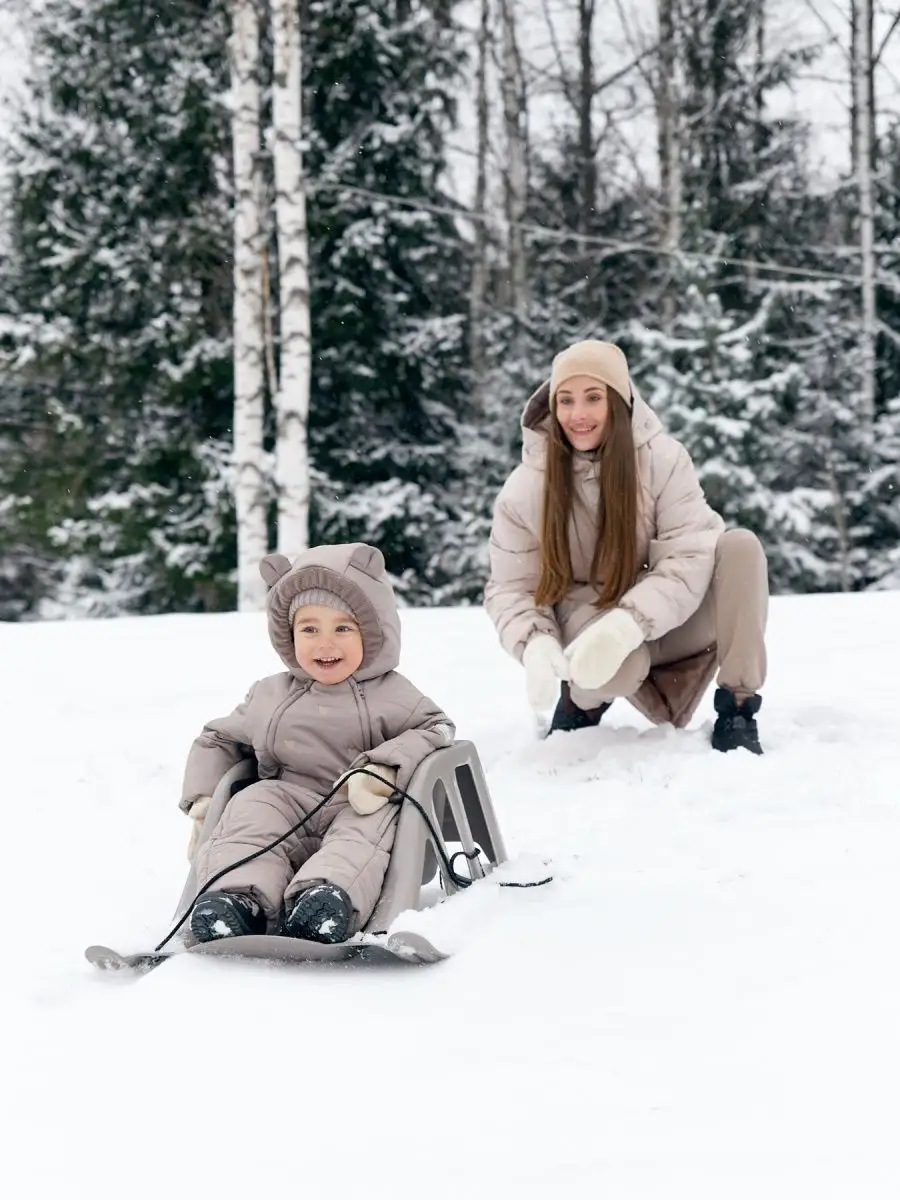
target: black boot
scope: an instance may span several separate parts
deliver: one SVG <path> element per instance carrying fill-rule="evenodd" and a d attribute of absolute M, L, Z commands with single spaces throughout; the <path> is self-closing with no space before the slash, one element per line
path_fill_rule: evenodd
<path fill-rule="evenodd" d="M 548 735 L 555 731 L 562 731 L 569 732 L 591 727 L 597 726 L 605 713 L 610 706 L 611 702 L 605 703 L 596 708 L 589 710 L 584 710 L 578 707 L 571 698 L 570 684 L 562 681 L 560 698 L 556 706 L 551 722 Z"/>
<path fill-rule="evenodd" d="M 198 941 L 205 942 L 217 939 L 265 932 L 267 921 L 261 908 L 251 896 L 242 893 L 210 892 L 200 897 L 191 912 L 190 923 L 191 932 Z"/>
<path fill-rule="evenodd" d="M 720 687 L 715 691 L 714 704 L 717 715 L 712 734 L 712 745 L 714 749 L 724 752 L 739 748 L 744 748 L 759 756 L 763 753 L 759 740 L 757 724 L 755 718 L 761 704 L 761 697 L 755 694 L 738 705 L 734 693 L 729 689 Z"/>
<path fill-rule="evenodd" d="M 348 937 L 354 913 L 352 902 L 348 894 L 339 886 L 328 884 L 317 884 L 303 891 L 293 899 L 292 906 L 285 918 L 283 931 L 286 936 L 324 943 L 337 943 L 345 941 Z"/>

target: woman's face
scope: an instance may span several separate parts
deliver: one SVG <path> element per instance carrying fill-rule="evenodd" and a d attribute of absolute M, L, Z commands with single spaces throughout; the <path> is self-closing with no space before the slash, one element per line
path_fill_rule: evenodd
<path fill-rule="evenodd" d="M 563 380 L 556 393 L 555 408 L 557 419 L 565 436 L 574 449 L 582 451 L 594 451 L 600 446 L 608 418 L 608 398 L 606 384 L 584 374 Z"/>

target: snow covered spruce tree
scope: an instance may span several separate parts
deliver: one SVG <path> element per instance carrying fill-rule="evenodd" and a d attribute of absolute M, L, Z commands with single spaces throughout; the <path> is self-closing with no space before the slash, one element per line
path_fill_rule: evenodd
<path fill-rule="evenodd" d="M 230 293 L 231 224 L 226 191 L 227 115 L 220 101 L 227 82 L 225 10 L 214 0 L 170 0 L 164 5 L 136 5 L 130 0 L 47 0 L 33 17 L 31 63 L 32 97 L 20 114 L 7 156 L 12 168 L 9 209 L 11 243 L 7 277 L 3 371 L 27 399 L 27 466 L 3 481 L 23 503 L 31 536 L 55 569 L 51 597 L 70 612 L 166 611 L 221 607 L 230 592 L 229 568 L 233 558 L 232 504 L 226 473 L 231 428 Z"/>
<path fill-rule="evenodd" d="M 809 496 L 796 494 L 794 473 L 784 469 L 795 434 L 784 426 L 805 379 L 798 365 L 780 361 L 770 353 L 769 340 L 789 302 L 770 289 L 747 315 L 737 310 L 726 310 L 714 284 L 717 272 L 714 258 L 686 263 L 671 278 L 678 301 L 668 330 L 636 322 L 623 340 L 635 362 L 639 362 L 641 392 L 663 419 L 667 429 L 690 449 L 709 503 L 731 524 L 751 529 L 763 539 L 769 557 L 770 577 L 775 588 L 786 588 L 797 581 L 796 548 L 808 535 L 810 521 Z"/>
<path fill-rule="evenodd" d="M 453 93 L 458 85 L 459 49 L 450 3 L 419 0 L 309 0 L 304 33 L 309 146 L 306 161 L 311 187 L 309 213 L 313 350 L 310 434 L 313 463 L 312 537 L 317 540 L 367 539 L 380 545 L 398 579 L 398 591 L 408 602 L 446 600 L 456 593 L 460 552 L 458 541 L 467 516 L 460 509 L 458 430 L 469 399 L 465 371 L 469 265 L 461 233 L 452 220 L 426 211 L 416 203 L 447 205 L 439 183 L 445 164 L 445 139 L 454 119 Z"/>
<path fill-rule="evenodd" d="M 823 565 L 809 546 L 810 531 L 821 509 L 824 492 L 808 486 L 796 413 L 805 379 L 796 353 L 801 327 L 793 306 L 801 278 L 789 269 L 803 267 L 812 224 L 803 199 L 810 186 L 805 170 L 807 132 L 801 124 L 772 117 L 767 103 L 772 90 L 792 78 L 808 53 L 768 52 L 765 35 L 766 6 L 757 0 L 738 0 L 710 11 L 704 0 L 660 0 L 660 19 L 667 38 L 658 62 L 656 97 L 660 136 L 660 195 L 657 218 L 665 253 L 652 263 L 639 321 L 625 336 L 647 397 L 695 458 L 710 500 L 730 522 L 745 525 L 761 535 L 769 553 L 772 584 L 777 589 L 808 586 L 821 579 Z M 774 260 L 790 268 L 781 274 L 760 264 Z"/>
<path fill-rule="evenodd" d="M 877 280 L 878 375 L 871 470 L 864 482 L 864 494 L 871 511 L 871 530 L 869 546 L 868 576 L 873 586 L 900 588 L 900 125 L 893 123 L 879 145 L 879 168 L 876 178 L 876 240 L 879 250 Z"/>

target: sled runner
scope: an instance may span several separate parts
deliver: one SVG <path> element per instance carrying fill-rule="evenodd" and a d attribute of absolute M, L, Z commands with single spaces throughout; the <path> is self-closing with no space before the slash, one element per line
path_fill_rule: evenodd
<path fill-rule="evenodd" d="M 440 873 L 441 887 L 449 896 L 472 880 L 482 878 L 507 857 L 482 766 L 473 742 L 460 740 L 427 756 L 414 773 L 406 792 L 423 810 L 406 798 L 401 804 L 395 839 L 379 900 L 366 926 L 347 942 L 327 944 L 269 934 L 258 934 L 197 943 L 184 922 L 178 944 L 169 948 L 123 955 L 105 946 L 89 946 L 85 953 L 88 960 L 101 969 L 142 974 L 179 953 L 272 959 L 282 961 L 435 963 L 447 957 L 419 933 L 389 929 L 400 913 L 419 907 L 421 889 Z M 209 837 L 233 795 L 257 779 L 255 762 L 247 758 L 230 769 L 217 785 L 200 834 L 200 844 Z M 189 910 L 197 892 L 196 871 L 192 864 L 172 921 L 176 924 Z M 453 864 L 464 857 L 468 873 L 462 877 Z"/>

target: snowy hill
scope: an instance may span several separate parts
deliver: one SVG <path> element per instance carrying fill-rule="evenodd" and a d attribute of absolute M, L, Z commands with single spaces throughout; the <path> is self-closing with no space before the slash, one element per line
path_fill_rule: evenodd
<path fill-rule="evenodd" d="M 460 735 L 478 742 L 516 872 L 549 858 L 556 882 L 532 892 L 501 891 L 485 883 L 418 919 L 455 957 L 432 969 L 362 970 L 176 960 L 134 984 L 93 973 L 81 954 L 90 941 L 141 949 L 162 937 L 184 879 L 188 821 L 175 809 L 185 751 L 205 718 L 231 709 L 253 678 L 279 668 L 259 616 L 169 617 L 0 627 L 5 794 L 3 912 L 8 930 L 3 992 L 0 1186 L 16 1200 L 308 1196 L 313 1200 L 562 1198 L 566 1200 L 886 1198 L 899 1195 L 897 1080 L 900 1076 L 900 834 L 898 712 L 900 593 L 776 599 L 771 618 L 771 675 L 760 720 L 766 756 L 716 755 L 707 747 L 712 694 L 689 732 L 651 730 L 623 701 L 601 729 L 536 742 L 522 693 L 520 669 L 502 654 L 480 610 L 406 611 L 403 669 L 457 718 Z"/>

